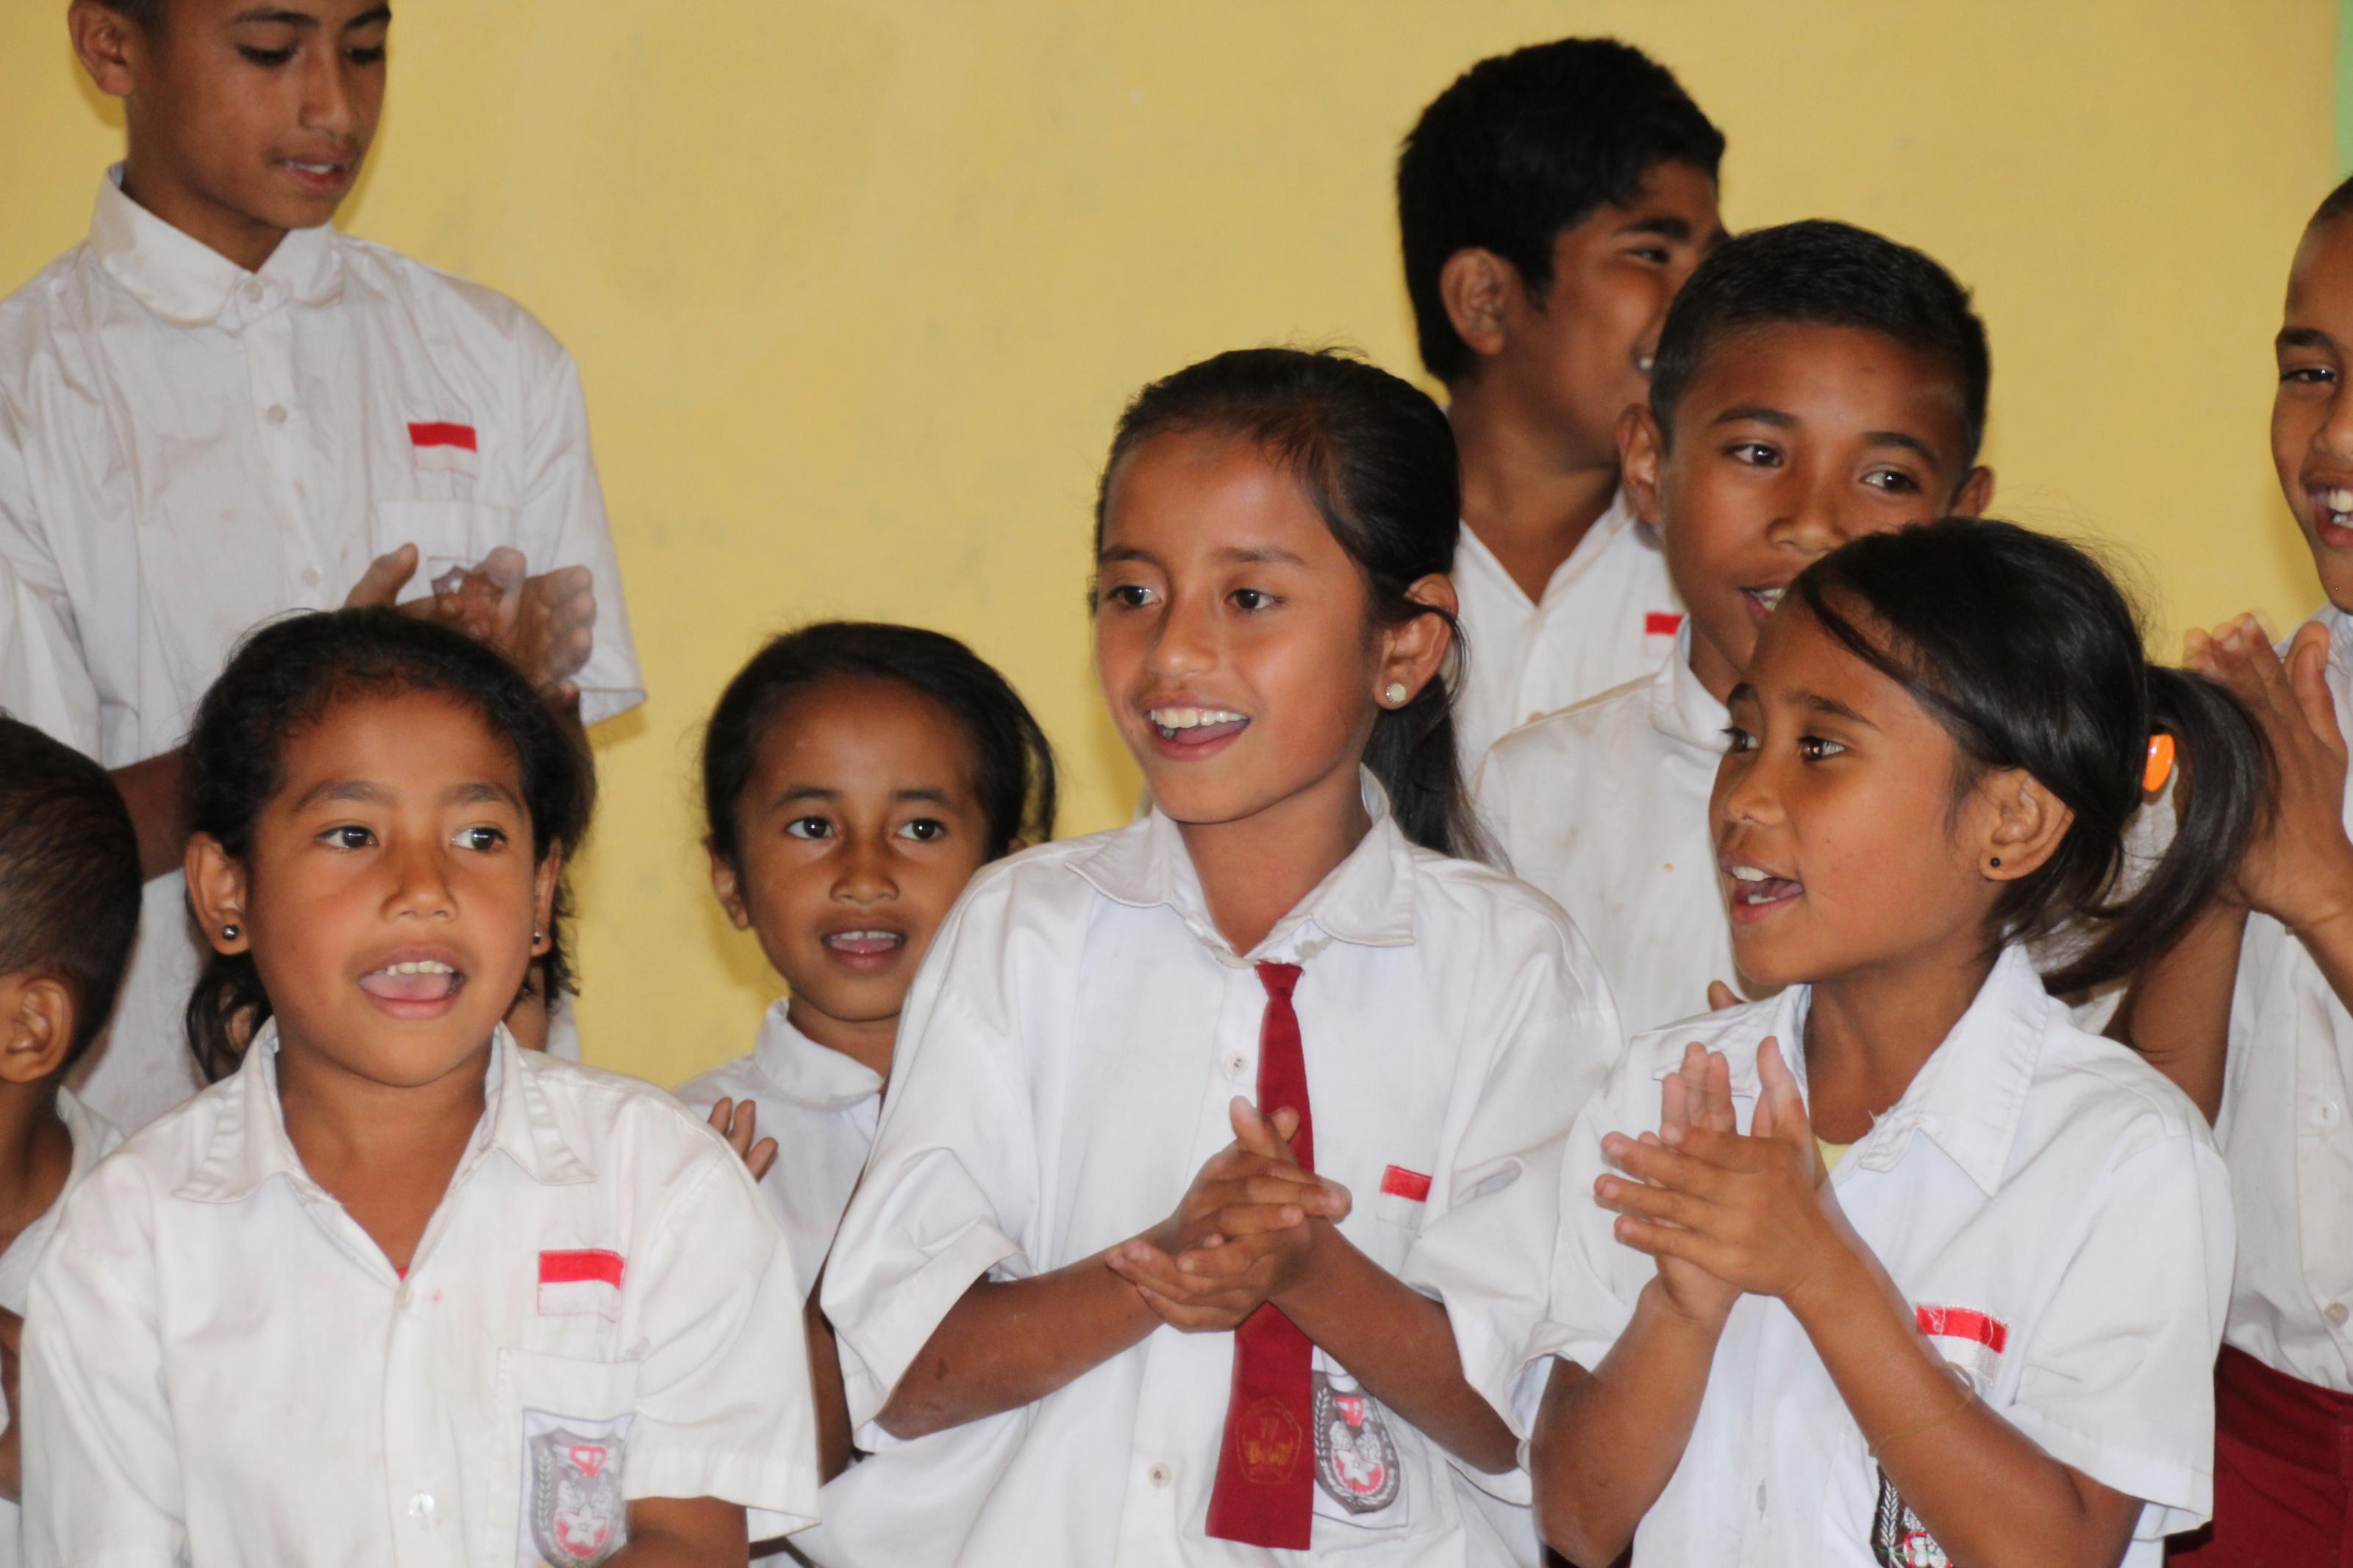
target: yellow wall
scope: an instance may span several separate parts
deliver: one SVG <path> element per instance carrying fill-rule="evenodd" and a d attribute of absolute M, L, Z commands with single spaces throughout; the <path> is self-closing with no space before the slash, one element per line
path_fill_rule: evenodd
<path fill-rule="evenodd" d="M 1927 247 L 1973 286 L 1994 338 L 1997 509 L 2022 521 L 2120 541 L 2145 563 L 2165 632 L 2253 605 L 2286 622 L 2315 593 L 2265 458 L 2271 334 L 2295 235 L 2331 176 L 2335 8 L 2326 0 L 1951 0 L 1947 3 L 1367 0 L 1139 4 L 1115 0 L 401 0 L 385 127 L 347 226 L 520 296 L 572 347 L 582 365 L 651 703 L 598 734 L 605 811 L 581 889 L 591 1058 L 669 1082 L 741 1049 L 775 982 L 707 897 L 691 798 L 695 726 L 727 675 L 765 633 L 819 614 L 907 619 L 960 634 L 1004 668 L 1043 715 L 1068 767 L 1068 832 L 1110 826 L 1134 798 L 1134 777 L 1096 708 L 1082 590 L 1092 472 L 1120 401 L 1144 380 L 1219 347 L 1293 338 L 1350 340 L 1394 368 L 1412 363 L 1388 189 L 1392 148 L 1422 102 L 1481 55 L 1565 32 L 1614 30 L 1666 58 L 1730 136 L 1725 197 L 1735 225 L 1838 215 Z M 7 0 L 0 22 L 0 286 L 12 286 L 79 237 L 119 123 L 79 80 L 63 39 L 64 0 Z"/>

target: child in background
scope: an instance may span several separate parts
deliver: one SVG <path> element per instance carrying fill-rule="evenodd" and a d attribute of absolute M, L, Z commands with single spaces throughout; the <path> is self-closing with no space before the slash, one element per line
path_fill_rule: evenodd
<path fill-rule="evenodd" d="M 1575 933 L 1538 895 L 1456 854 L 1469 840 L 1446 690 L 1457 500 L 1451 432 L 1432 401 L 1398 379 L 1342 356 L 1261 349 L 1219 355 L 1145 388 L 1120 421 L 1097 508 L 1096 654 L 1111 717 L 1144 771 L 1154 810 L 1126 829 L 1034 850 L 981 872 L 942 929 L 907 1005 L 871 1165 L 845 1216 L 822 1289 L 861 1444 L 876 1450 L 834 1485 L 811 1554 L 823 1563 L 1272 1563 L 1294 1553 L 1420 1567 L 1511 1561 L 1456 1491 L 1471 1483 L 1525 1493 L 1511 1433 L 1464 1377 L 1496 1349 L 1451 1326 L 1453 1296 L 1544 1265 L 1530 1255 L 1481 1256 L 1469 1275 L 1434 1279 L 1416 1267 L 1418 1244 L 1513 1189 L 1619 1048 L 1614 1012 Z"/>
<path fill-rule="evenodd" d="M 2101 920 L 2058 989 L 2130 972 L 2179 938 L 2232 872 L 2265 794 L 2261 742 L 2246 711 L 2210 681 L 2147 664 L 2131 610 L 2096 564 L 2069 545 L 1998 522 L 1952 520 L 1857 540 L 1807 570 L 1768 621 L 1731 701 L 1732 731 L 1711 808 L 1741 966 L 1781 995 L 1637 1038 L 1569 1139 L 1549 1309 L 1533 1335 L 1520 1411 L 1544 1388 L 1531 1460 L 1545 1536 L 1576 1563 L 1666 1563 L 2157 1564 L 2165 1535 L 2205 1518 L 2211 1488 L 2211 1369 L 2232 1268 L 2230 1199 L 2221 1159 L 2196 1107 L 2129 1048 L 2081 1031 L 2038 976 L 2025 944 L 2060 924 Z M 2114 896 L 2126 826 L 2141 802 L 2158 731 L 2195 758 L 2196 780 L 2178 837 L 2135 893 Z"/>
<path fill-rule="evenodd" d="M 1644 1031 L 1705 1010 L 1709 982 L 1734 979 L 1731 933 L 1719 891 L 1707 807 L 1728 721 L 1725 705 L 1777 600 L 1805 565 L 1850 539 L 1949 513 L 1976 514 L 1990 498 L 1992 475 L 1975 462 L 1987 416 L 1990 367 L 1986 334 L 1959 283 L 1928 256 L 1846 224 L 1810 220 L 1730 238 L 1702 264 L 1667 314 L 1647 404 L 1629 409 L 1620 422 L 1626 493 L 1643 523 L 1660 533 L 1679 600 L 1690 608 L 1671 658 L 1653 675 L 1525 726 L 1494 745 L 1477 779 L 1481 812 L 1515 872 L 1557 900 L 1593 945 L 1630 1032 Z"/>
<path fill-rule="evenodd" d="M 18 1508 L 22 1426 L 16 1418 L 19 1339 L 35 1264 L 56 1225 L 58 1201 L 121 1140 L 116 1131 L 62 1086 L 65 1074 L 106 1023 L 129 961 L 139 920 L 141 890 L 136 835 L 118 792 L 97 763 L 29 726 L 0 714 L 0 1373 L 6 1398 L 0 1413 L 0 1566 L 20 1563 Z"/>
<path fill-rule="evenodd" d="M 376 608 L 285 618 L 248 638 L 206 696 L 185 751 L 191 904 L 214 952 L 191 1015 L 216 1034 L 252 1035 L 238 1072 L 137 1135 L 72 1193 L 34 1283 L 25 1352 L 26 1561 L 40 1565 L 100 1562 L 351 1563 L 423 1553 L 470 1563 L 743 1562 L 749 1528 L 770 1536 L 810 1520 L 817 1491 L 807 1381 L 789 1251 L 739 1159 L 663 1092 L 516 1047 L 501 1023 L 539 947 L 566 848 L 586 829 L 591 775 L 580 740 L 508 660 L 456 631 Z"/>
<path fill-rule="evenodd" d="M 1430 104 L 1401 147 L 1395 181 L 1406 278 L 1425 368 L 1447 386 L 1461 462 L 1462 526 L 1453 572 L 1467 655 L 1456 697 L 1455 724 L 1465 778 L 1494 740 L 1517 724 L 1648 674 L 1664 659 L 1682 613 L 1654 533 L 1636 519 L 1620 490 L 1619 415 L 1644 396 L 1667 304 L 1721 234 L 1715 184 L 1725 140 L 1664 67 L 1615 39 L 1569 38 L 1526 47 L 1475 65 Z"/>
<path fill-rule="evenodd" d="M 953 637 L 905 626 L 831 622 L 807 626 L 769 642 L 728 685 L 705 730 L 702 776 L 712 889 L 738 930 L 751 930 L 791 994 L 767 1010 L 754 1050 L 681 1086 L 676 1095 L 740 1141 L 785 1231 L 803 1294 L 813 1295 L 843 1211 L 867 1160 L 906 993 L 942 920 L 979 866 L 1050 837 L 1056 800 L 1053 756 L 1040 727 L 1003 677 Z M 849 1458 L 830 1331 L 813 1309 L 808 1316 L 826 1475 L 837 1474 Z"/>
<path fill-rule="evenodd" d="M 591 725 L 643 700 L 576 370 L 563 348 L 515 302 L 331 226 L 370 150 L 385 87 L 391 7 L 368 0 L 76 0 L 66 11 L 75 52 L 98 91 L 122 100 L 127 158 L 100 181 L 89 237 L 0 304 L 0 701 L 112 769 L 142 837 L 146 927 L 110 1038 L 84 1063 L 86 1096 L 124 1129 L 140 1127 L 201 1085 L 182 1039 L 181 1014 L 200 963 L 185 916 L 179 748 L 199 700 L 244 632 L 284 610 L 403 600 L 498 645 L 560 704 Z M 548 1021 L 554 1048 L 576 1055 L 568 1007 Z"/>

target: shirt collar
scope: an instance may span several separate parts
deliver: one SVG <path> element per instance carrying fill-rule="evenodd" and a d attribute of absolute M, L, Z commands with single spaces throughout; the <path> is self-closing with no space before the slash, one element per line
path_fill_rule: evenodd
<path fill-rule="evenodd" d="M 789 1000 L 779 1000 L 765 1012 L 754 1052 L 756 1068 L 793 1102 L 813 1110 L 834 1112 L 849 1110 L 880 1095 L 885 1086 L 881 1077 L 854 1058 L 812 1040 L 788 1020 Z"/>
<path fill-rule="evenodd" d="M 1729 722 L 1728 709 L 1707 690 L 1690 666 L 1692 626 L 1688 615 L 1676 634 L 1673 653 L 1652 679 L 1650 719 L 1654 729 L 1669 738 L 1706 751 L 1712 756 L 1720 755 L 1725 748 L 1725 731 Z"/>
<path fill-rule="evenodd" d="M 1249 954 L 1236 955 L 1210 920 L 1198 877 L 1176 825 L 1155 806 L 1143 820 L 1107 836 L 1100 847 L 1074 863 L 1073 868 L 1106 897 L 1132 907 L 1168 906 L 1220 962 L 1243 967 L 1279 953 L 1303 962 L 1334 940 L 1364 946 L 1401 946 L 1414 942 L 1413 848 L 1395 822 L 1385 790 L 1368 771 L 1360 770 L 1360 788 L 1372 826 L 1356 846 Z"/>
<path fill-rule="evenodd" d="M 88 241 L 99 263 L 121 286 L 162 320 L 174 326 L 228 325 L 260 315 L 288 299 L 311 307 L 331 303 L 342 295 L 343 268 L 336 235 L 330 224 L 289 232 L 258 273 L 251 273 L 132 201 L 121 188 L 122 166 L 118 163 L 101 179 Z"/>
<path fill-rule="evenodd" d="M 2000 1191 L 2052 1009 L 2060 1005 L 2048 995 L 2024 948 L 2014 945 L 2005 949 L 1970 1006 L 1919 1071 L 1898 1102 L 1877 1119 L 1868 1135 L 1855 1142 L 1839 1167 L 1884 1172 L 1900 1163 L 1915 1131 L 1929 1137 L 1989 1197 Z M 1803 1093 L 1807 1091 L 1803 1041 L 1811 987 L 1800 984 L 1786 989 L 1770 1008 L 1761 1008 L 1731 1037 L 1752 1047 L 1738 1053 L 1730 1071 L 1734 1097 L 1756 1100 L 1762 1092 L 1753 1046 L 1769 1035 L 1778 1040 Z"/>
<path fill-rule="evenodd" d="M 1608 549 L 1619 536 L 1632 529 L 1648 529 L 1635 514 L 1622 485 L 1615 493 L 1608 506 L 1551 576 L 1540 603 L 1549 602 L 1556 586 L 1582 574 L 1586 563 Z M 1467 521 L 1458 528 L 1457 571 L 1461 570 L 1461 557 L 1467 556 L 1486 574 L 1511 586 L 1515 594 L 1520 594 L 1516 582 Z"/>
<path fill-rule="evenodd" d="M 272 1019 L 248 1047 L 238 1070 L 223 1087 L 221 1111 L 202 1160 L 174 1194 L 199 1202 L 242 1202 L 280 1173 L 301 1186 L 315 1187 L 286 1132 L 275 1068 L 280 1038 Z M 495 1029 L 485 1086 L 486 1109 L 459 1169 L 469 1169 L 488 1148 L 501 1150 L 532 1178 L 550 1185 L 593 1182 L 596 1175 L 568 1142 L 538 1076 L 544 1063 L 518 1047 L 502 1024 Z"/>

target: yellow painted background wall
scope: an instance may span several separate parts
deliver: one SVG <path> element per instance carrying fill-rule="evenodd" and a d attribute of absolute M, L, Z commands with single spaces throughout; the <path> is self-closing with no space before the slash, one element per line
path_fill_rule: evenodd
<path fill-rule="evenodd" d="M 1067 765 L 1067 833 L 1120 821 L 1137 788 L 1093 693 L 1082 591 L 1093 471 L 1122 400 L 1145 379 L 1222 347 L 1294 338 L 1350 341 L 1400 371 L 1414 363 L 1388 191 L 1393 147 L 1424 102 L 1476 58 L 1567 32 L 1614 31 L 1666 59 L 1730 137 L 1724 198 L 1735 226 L 1835 215 L 1926 247 L 1973 287 L 1993 338 L 1997 510 L 2020 521 L 2118 542 L 2139 559 L 2163 637 L 2252 605 L 2287 623 L 2316 594 L 2267 461 L 2270 342 L 2294 238 L 2331 177 L 2336 16 L 2330 0 L 400 0 L 385 125 L 345 226 L 524 300 L 579 358 L 651 702 L 597 733 L 604 810 L 580 889 L 590 1058 L 669 1083 L 741 1049 L 776 983 L 707 897 L 691 797 L 696 725 L 728 675 L 766 633 L 818 615 L 906 619 L 959 634 L 1007 670 L 1044 718 Z M 63 37 L 64 0 L 0 5 L 0 288 L 13 287 L 79 237 L 120 122 L 80 80 Z"/>

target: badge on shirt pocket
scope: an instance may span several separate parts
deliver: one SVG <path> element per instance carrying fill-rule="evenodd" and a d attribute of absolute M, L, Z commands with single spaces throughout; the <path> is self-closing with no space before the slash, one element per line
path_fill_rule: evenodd
<path fill-rule="evenodd" d="M 406 421 L 406 436 L 416 467 L 426 471 L 452 472 L 472 476 L 479 473 L 480 436 L 470 416 L 446 413 L 415 417 Z"/>
<path fill-rule="evenodd" d="M 1644 615 L 1644 654 L 1647 658 L 1662 662 L 1671 656 L 1684 616 L 1679 612 L 1653 610 Z"/>
<path fill-rule="evenodd" d="M 500 1487 L 491 1519 L 496 1539 L 510 1541 L 516 1568 L 590 1568 L 617 1553 L 628 1540 L 625 1481 L 639 1367 L 636 1362 L 596 1362 L 505 1348 L 500 1352 L 501 1376 L 518 1445 L 506 1461 L 512 1479 Z"/>
<path fill-rule="evenodd" d="M 1991 1390 L 2009 1339 L 2009 1325 L 1992 1313 L 1974 1308 L 1915 1302 L 1915 1321 L 1920 1332 L 1928 1339 L 1946 1362 L 1965 1375 L 1980 1395 Z"/>
<path fill-rule="evenodd" d="M 1389 1415 L 1341 1366 L 1318 1350 L 1312 1379 L 1315 1473 L 1314 1513 L 1318 1517 L 1366 1529 L 1402 1529 L 1410 1523 L 1403 1457 Z"/>
<path fill-rule="evenodd" d="M 608 1249 L 543 1250 L 538 1255 L 537 1310 L 541 1316 L 591 1314 L 617 1322 L 626 1263 L 621 1254 Z"/>
<path fill-rule="evenodd" d="M 1882 1568 L 1946 1568 L 1949 1559 L 1901 1496 L 1883 1468 L 1877 1470 L 1878 1490 L 1873 1513 L 1871 1540 L 1873 1562 Z"/>
<path fill-rule="evenodd" d="M 1418 1233 L 1421 1226 L 1431 1180 L 1430 1176 L 1393 1163 L 1384 1170 L 1375 1213 L 1377 1219 Z"/>

